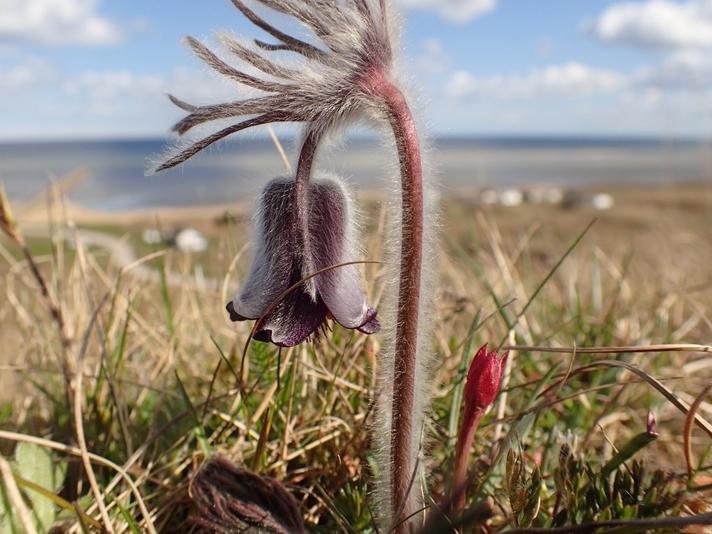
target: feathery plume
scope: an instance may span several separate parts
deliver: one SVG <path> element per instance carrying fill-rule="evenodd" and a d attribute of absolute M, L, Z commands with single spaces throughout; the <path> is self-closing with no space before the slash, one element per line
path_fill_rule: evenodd
<path fill-rule="evenodd" d="M 231 0 L 234 6 L 256 26 L 271 36 L 269 42 L 257 38 L 251 48 L 224 35 L 221 42 L 244 66 L 236 68 L 195 39 L 188 38 L 188 44 L 198 56 L 220 74 L 263 95 L 215 105 L 197 106 L 172 96 L 173 103 L 188 113 L 173 129 L 183 136 L 197 126 L 223 119 L 241 119 L 234 124 L 176 150 L 155 169 L 159 171 L 178 165 L 212 144 L 228 136 L 253 127 L 278 122 L 303 122 L 304 135 L 295 177 L 295 225 L 298 235 L 309 236 L 309 181 L 323 136 L 356 120 L 369 119 L 390 131 L 397 151 L 400 176 L 400 194 L 392 206 L 393 236 L 389 257 L 394 270 L 387 277 L 391 304 L 386 306 L 386 345 L 379 362 L 380 386 L 375 438 L 380 466 L 376 500 L 383 529 L 399 534 L 409 532 L 422 518 L 420 454 L 424 433 L 424 418 L 429 392 L 427 344 L 430 322 L 429 270 L 423 266 L 423 256 L 429 251 L 433 225 L 429 219 L 433 204 L 424 177 L 420 139 L 409 103 L 399 82 L 395 60 L 395 26 L 386 0 L 255 0 L 261 5 L 298 21 L 314 37 L 310 43 L 281 31 L 258 14 L 242 0 Z M 305 238 L 298 262 L 313 274 L 311 240 Z M 286 65 L 274 59 L 274 51 L 297 58 Z"/>

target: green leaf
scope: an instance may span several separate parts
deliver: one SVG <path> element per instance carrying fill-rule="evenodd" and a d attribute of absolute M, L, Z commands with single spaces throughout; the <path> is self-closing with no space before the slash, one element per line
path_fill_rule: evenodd
<path fill-rule="evenodd" d="M 12 402 L 7 402 L 0 405 L 0 423 L 2 423 L 9 420 L 12 415 Z"/>
<path fill-rule="evenodd" d="M 601 474 L 606 477 L 639 451 L 644 448 L 657 439 L 657 434 L 649 432 L 644 432 L 634 437 L 623 446 L 619 451 L 604 467 Z"/>
<path fill-rule="evenodd" d="M 176 369 L 175 374 L 179 391 L 185 403 L 189 410 L 194 427 L 194 434 L 200 446 L 205 457 L 209 458 L 211 454 L 211 449 L 206 436 L 205 430 L 200 421 L 197 413 L 184 386 L 183 382 L 181 380 L 177 370 Z"/>
<path fill-rule="evenodd" d="M 36 445 L 25 443 L 19 443 L 15 451 L 15 470 L 19 476 L 39 486 L 54 492 L 62 482 L 55 477 L 62 474 L 56 472 L 51 454 L 44 448 Z M 37 492 L 28 492 L 32 512 L 40 531 L 45 532 L 50 529 L 56 517 L 56 509 L 53 502 Z"/>
<path fill-rule="evenodd" d="M 458 437 L 459 419 L 465 383 L 465 377 L 467 372 L 468 364 L 472 360 L 474 337 L 476 332 L 480 324 L 480 313 L 478 312 L 475 316 L 469 328 L 467 337 L 462 350 L 461 359 L 458 371 L 458 381 L 453 392 L 449 415 L 448 430 L 450 438 L 454 440 Z"/>

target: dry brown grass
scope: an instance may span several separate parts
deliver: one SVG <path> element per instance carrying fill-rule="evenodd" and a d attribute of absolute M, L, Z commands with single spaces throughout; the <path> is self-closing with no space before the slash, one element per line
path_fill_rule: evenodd
<path fill-rule="evenodd" d="M 79 448 L 53 457 L 69 466 L 61 488 L 49 488 L 97 521 L 111 524 L 116 533 L 153 526 L 160 532 L 189 532 L 184 523 L 191 509 L 186 489 L 192 473 L 206 456 L 221 450 L 235 462 L 286 480 L 300 502 L 305 519 L 325 532 L 368 532 L 371 522 L 367 499 L 370 461 L 368 427 L 380 341 L 336 328 L 311 344 L 284 351 L 253 343 L 244 363 L 240 356 L 250 325 L 229 325 L 222 306 L 247 269 L 247 220 L 221 226 L 204 219 L 195 221 L 213 239 L 209 254 L 193 257 L 173 251 L 155 254 L 140 266 L 116 267 L 108 250 L 83 247 L 58 205 L 49 238 L 52 246 L 34 244 L 50 253 L 36 257 L 53 296 L 60 304 L 70 342 L 65 346 L 27 265 L 5 240 L 0 241 L 0 329 L 2 340 L 0 406 L 8 402 L 12 412 L 0 422 L 1 428 Z M 463 364 L 471 354 L 462 352 L 477 316 L 473 347 L 485 342 L 556 347 L 594 347 L 684 343 L 709 345 L 712 340 L 712 187 L 689 186 L 677 188 L 615 189 L 616 207 L 606 212 L 538 206 L 481 209 L 468 194 L 445 200 L 442 224 L 443 244 L 437 259 L 441 275 L 434 343 L 437 352 L 432 416 L 431 487 L 435 499 L 446 487 L 457 421 L 457 394 Z M 619 359 L 645 371 L 690 404 L 712 379 L 712 354 L 688 351 L 603 355 L 577 353 L 572 364 L 570 355 L 515 350 L 506 391 L 480 433 L 477 458 L 487 460 L 492 440 L 504 437 L 536 405 L 538 416 L 523 436 L 522 449 L 532 458 L 546 456 L 563 442 L 574 443 L 595 464 L 644 428 L 648 410 L 655 411 L 661 438 L 640 453 L 650 464 L 685 474 L 682 434 L 686 416 L 643 381 L 619 367 L 581 374 L 537 400 L 533 394 L 553 382 L 549 372 L 562 373 L 604 359 Z M 85 434 L 87 451 L 116 464 L 137 484 L 151 516 L 148 522 L 125 480 L 112 468 L 92 460 L 77 439 L 77 427 Z M 381 259 L 380 204 L 369 200 L 368 260 Z M 100 514 L 79 459 L 92 464 L 107 511 Z M 593 218 L 596 223 L 527 307 L 529 300 Z M 373 301 L 380 301 L 380 266 L 367 264 L 364 269 Z M 136 218 L 128 225 L 103 229 L 135 242 L 144 223 Z M 710 438 L 696 430 L 691 439 L 693 458 L 704 458 Z M 507 511 L 509 505 L 495 476 L 483 490 Z M 700 402 L 698 416 L 712 419 L 712 404 Z M 14 440 L 3 440 L 0 451 L 11 456 Z M 699 485 L 711 474 L 705 469 L 696 473 Z M 493 524 L 501 526 L 511 520 L 500 514 Z M 146 278 L 147 271 L 175 274 Z M 708 509 L 704 492 L 697 512 Z M 201 272 L 216 283 L 202 282 Z"/>

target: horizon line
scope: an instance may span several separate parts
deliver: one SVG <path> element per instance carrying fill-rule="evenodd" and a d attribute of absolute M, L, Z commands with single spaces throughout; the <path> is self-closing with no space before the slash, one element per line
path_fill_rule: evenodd
<path fill-rule="evenodd" d="M 457 133 L 433 135 L 429 137 L 435 141 L 564 141 L 612 142 L 616 141 L 660 143 L 699 143 L 703 144 L 712 143 L 712 135 L 658 135 L 646 133 L 579 133 L 575 132 L 567 133 L 513 133 Z M 175 139 L 168 135 L 117 135 L 109 136 L 43 137 L 0 138 L 0 145 L 61 144 L 139 142 L 151 142 L 172 143 Z M 244 143 L 273 141 L 269 135 L 255 135 L 247 137 L 228 139 L 222 142 L 231 143 Z M 379 136 L 367 134 L 351 134 L 343 137 L 349 141 L 379 141 Z M 279 138 L 284 142 L 293 142 L 298 139 L 299 135 L 286 135 Z"/>

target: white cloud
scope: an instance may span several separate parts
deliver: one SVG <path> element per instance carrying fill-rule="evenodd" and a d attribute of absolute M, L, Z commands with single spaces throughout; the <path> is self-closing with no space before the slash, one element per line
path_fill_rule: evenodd
<path fill-rule="evenodd" d="M 0 62 L 0 91 L 14 92 L 39 86 L 42 82 L 47 80 L 52 76 L 53 70 L 51 66 L 45 61 L 34 58 L 29 58 L 11 65 L 4 65 Z"/>
<path fill-rule="evenodd" d="M 435 11 L 441 16 L 449 20 L 459 23 L 464 23 L 482 15 L 495 9 L 497 5 L 498 0 L 400 0 L 401 4 L 409 8 Z"/>
<path fill-rule="evenodd" d="M 79 95 L 96 100 L 103 99 L 111 99 L 121 96 L 142 96 L 161 95 L 165 90 L 166 85 L 162 77 L 150 75 L 139 76 L 125 70 L 121 71 L 87 72 L 68 80 L 64 84 L 64 90 L 70 95 L 74 96 Z"/>
<path fill-rule="evenodd" d="M 0 41 L 27 42 L 56 45 L 61 44 L 77 44 L 86 45 L 109 44 L 119 41 L 121 37 L 120 31 L 109 21 L 97 14 L 97 0 L 0 0 Z"/>
<path fill-rule="evenodd" d="M 451 60 L 442 43 L 438 38 L 429 38 L 424 41 L 420 55 L 416 57 L 415 64 L 415 72 L 422 73 L 426 75 L 432 75 L 441 74 L 447 71 L 450 67 Z"/>
<path fill-rule="evenodd" d="M 648 0 L 644 2 L 634 2 L 613 4 L 589 26 L 590 31 L 601 40 L 647 47 L 712 47 L 712 0 L 687 0 L 680 3 L 667 0 Z"/>
<path fill-rule="evenodd" d="M 616 72 L 594 68 L 574 62 L 568 64 L 549 66 L 544 68 L 533 70 L 525 74 L 497 75 L 478 78 L 465 71 L 457 71 L 449 79 L 446 86 L 446 91 L 449 96 L 455 98 L 465 98 L 475 96 L 482 96 L 498 99 L 528 99 L 551 96 L 585 96 L 600 93 L 612 93 L 626 86 L 627 81 L 626 76 Z"/>
<path fill-rule="evenodd" d="M 665 60 L 653 66 L 643 67 L 633 74 L 634 83 L 638 85 L 676 90 L 701 91 L 709 90 L 712 86 L 712 55 L 703 51 L 687 49 L 671 53 Z"/>

